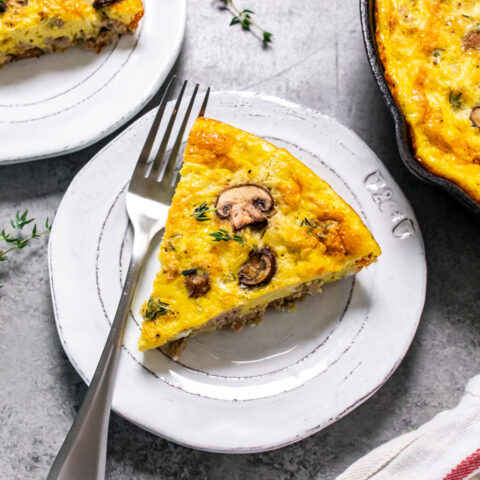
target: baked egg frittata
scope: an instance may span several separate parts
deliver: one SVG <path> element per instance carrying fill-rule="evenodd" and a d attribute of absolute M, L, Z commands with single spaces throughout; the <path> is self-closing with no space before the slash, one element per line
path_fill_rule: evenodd
<path fill-rule="evenodd" d="M 480 203 L 480 2 L 475 0 L 376 0 L 376 37 L 379 54 L 385 70 L 385 76 L 395 98 L 406 119 L 416 158 L 429 171 L 454 182 L 476 201 Z"/>
<path fill-rule="evenodd" d="M 161 269 L 157 275 L 151 297 L 142 307 L 143 325 L 139 346 L 140 350 L 155 348 L 184 338 L 191 334 L 209 331 L 228 324 L 232 330 L 239 330 L 246 324 L 259 321 L 267 306 L 288 307 L 295 300 L 318 291 L 323 284 L 357 272 L 375 261 L 381 250 L 358 215 L 327 184 L 287 151 L 251 134 L 215 120 L 199 117 L 191 130 L 184 155 L 180 181 L 172 201 L 160 250 Z M 185 342 L 172 343 L 170 353 L 178 355 Z"/>
<path fill-rule="evenodd" d="M 63 51 L 74 44 L 99 51 L 105 44 L 115 42 L 125 32 L 134 32 L 144 12 L 142 0 L 0 0 L 0 66 L 10 61 L 40 55 L 47 52 Z"/>

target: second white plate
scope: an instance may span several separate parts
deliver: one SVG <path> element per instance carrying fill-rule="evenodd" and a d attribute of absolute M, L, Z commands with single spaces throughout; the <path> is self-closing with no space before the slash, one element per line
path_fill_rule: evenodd
<path fill-rule="evenodd" d="M 138 312 L 142 301 L 150 295 L 154 276 L 159 267 L 157 256 L 159 238 L 154 242 L 136 296 L 126 334 L 113 403 L 115 411 L 146 429 L 179 443 L 201 449 L 220 452 L 254 452 L 276 448 L 299 440 L 320 430 L 349 412 L 368 398 L 389 378 L 404 356 L 416 331 L 425 299 L 426 269 L 422 237 L 412 210 L 399 188 L 372 151 L 352 132 L 328 117 L 279 99 L 244 93 L 220 92 L 212 95 L 206 114 L 254 133 L 286 148 L 328 182 L 363 218 L 384 251 L 378 262 L 356 276 L 327 286 L 322 293 L 299 303 L 295 314 L 269 312 L 262 323 L 237 334 L 219 331 L 193 339 L 178 362 L 173 361 L 157 350 L 141 354 L 137 347 L 141 320 Z M 151 113 L 138 121 L 101 151 L 74 179 L 57 212 L 49 247 L 51 285 L 58 331 L 66 352 L 75 368 L 87 383 L 91 379 L 108 333 L 118 301 L 131 247 L 131 237 L 124 205 L 124 193 L 152 119 Z"/>
<path fill-rule="evenodd" d="M 106 47 L 99 55 L 76 47 L 63 52 L 6 64 L 0 71 L 0 137 L 2 141 L 0 152 L 0 165 L 60 155 L 85 147 L 109 134 L 136 114 L 153 96 L 167 76 L 179 54 L 184 34 L 186 15 L 186 0 L 144 0 L 145 14 L 135 35 L 124 35 L 117 45 Z"/>

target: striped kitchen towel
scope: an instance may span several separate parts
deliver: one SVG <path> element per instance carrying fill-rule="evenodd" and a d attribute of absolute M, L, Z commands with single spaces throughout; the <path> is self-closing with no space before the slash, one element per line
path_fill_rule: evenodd
<path fill-rule="evenodd" d="M 480 375 L 470 380 L 467 385 L 465 394 L 456 408 L 442 412 L 417 430 L 398 437 L 372 451 L 349 467 L 337 480 L 476 480 L 480 480 Z"/>

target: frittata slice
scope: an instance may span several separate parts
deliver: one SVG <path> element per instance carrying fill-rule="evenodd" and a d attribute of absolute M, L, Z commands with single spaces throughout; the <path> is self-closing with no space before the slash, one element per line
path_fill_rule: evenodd
<path fill-rule="evenodd" d="M 234 330 L 240 330 L 246 323 L 257 322 L 269 304 L 279 308 L 291 306 L 293 301 L 320 290 L 323 284 L 353 274 L 375 261 L 381 250 L 357 214 L 327 184 L 287 151 L 249 133 L 212 119 L 198 118 L 190 133 L 184 156 L 181 178 L 172 201 L 160 250 L 161 269 L 157 275 L 151 297 L 142 307 L 143 325 L 138 347 L 143 351 L 174 342 L 170 352 L 177 356 L 185 342 L 177 342 L 190 335 L 205 332 L 228 324 Z"/>
<path fill-rule="evenodd" d="M 129 32 L 133 33 L 144 13 L 142 0 L 0 0 L 0 65 L 15 60 L 39 55 L 49 52 L 62 51 L 73 45 L 78 45 L 98 51 L 105 45 L 117 41 L 122 34 Z"/>

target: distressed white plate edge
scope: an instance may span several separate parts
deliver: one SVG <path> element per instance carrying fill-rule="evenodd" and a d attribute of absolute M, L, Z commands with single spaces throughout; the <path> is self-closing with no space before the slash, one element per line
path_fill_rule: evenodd
<path fill-rule="evenodd" d="M 199 441 L 191 441 L 181 431 L 181 427 L 172 430 L 171 426 L 166 428 L 162 422 L 155 425 L 148 424 L 140 413 L 130 410 L 131 405 L 127 402 L 129 408 L 125 409 L 125 404 L 117 405 L 114 397 L 114 410 L 127 419 L 145 429 L 177 443 L 202 450 L 226 453 L 251 453 L 269 450 L 281 447 L 300 440 L 324 428 L 348 413 L 373 395 L 388 379 L 399 365 L 407 351 L 413 338 L 419 322 L 425 298 L 426 284 L 426 268 L 424 248 L 421 233 L 411 208 L 398 187 L 377 158 L 378 168 L 386 179 L 387 184 L 393 187 L 396 194 L 401 196 L 400 203 L 406 206 L 416 225 L 419 254 L 418 265 L 421 281 L 413 310 L 416 314 L 410 321 L 408 333 L 403 340 L 401 353 L 396 360 L 391 368 L 383 374 L 381 380 L 376 382 L 375 386 L 367 392 L 363 392 L 356 401 L 349 405 L 335 416 L 310 425 L 301 431 L 297 430 L 287 433 L 275 441 L 264 442 L 258 439 L 252 439 L 252 445 L 234 445 L 226 438 L 212 442 L 206 439 Z M 232 92 L 218 92 L 214 94 L 219 97 L 224 96 L 239 97 L 239 109 L 243 100 L 261 103 L 265 102 L 275 104 L 307 117 L 312 121 L 316 118 L 321 118 L 330 122 L 343 134 L 346 143 L 352 143 L 365 153 L 377 157 L 358 136 L 334 120 L 312 110 L 275 97 L 257 94 Z M 49 245 L 49 263 L 50 277 L 56 322 L 59 335 L 66 353 L 72 364 L 85 381 L 89 383 L 89 376 L 82 371 L 77 362 L 70 353 L 67 339 L 63 335 L 60 318 L 58 313 L 52 274 L 52 251 L 56 236 L 56 224 L 54 227 Z M 108 148 L 108 144 L 104 149 L 95 156 L 79 173 L 76 178 L 81 177 L 82 173 L 88 169 L 93 168 L 95 159 L 101 158 L 103 152 Z M 132 126 L 120 135 L 125 135 Z M 76 183 L 74 178 L 72 186 Z"/>
<path fill-rule="evenodd" d="M 10 165 L 56 157 L 76 152 L 92 145 L 108 136 L 134 117 L 155 95 L 173 67 L 181 51 L 186 28 L 187 8 L 187 0 L 174 0 L 178 3 L 179 15 L 179 21 L 177 34 L 172 40 L 172 48 L 169 55 L 163 59 L 163 66 L 158 72 L 156 80 L 150 89 L 141 92 L 137 101 L 126 113 L 93 136 L 80 140 L 72 145 L 61 145 L 51 148 L 46 148 L 41 152 L 37 154 L 19 155 L 2 159 L 0 155 L 0 167 L 4 165 Z M 69 55 L 68 51 L 64 54 Z M 33 60 L 28 58 L 26 61 Z M 4 68 L 8 68 L 7 64 Z"/>

